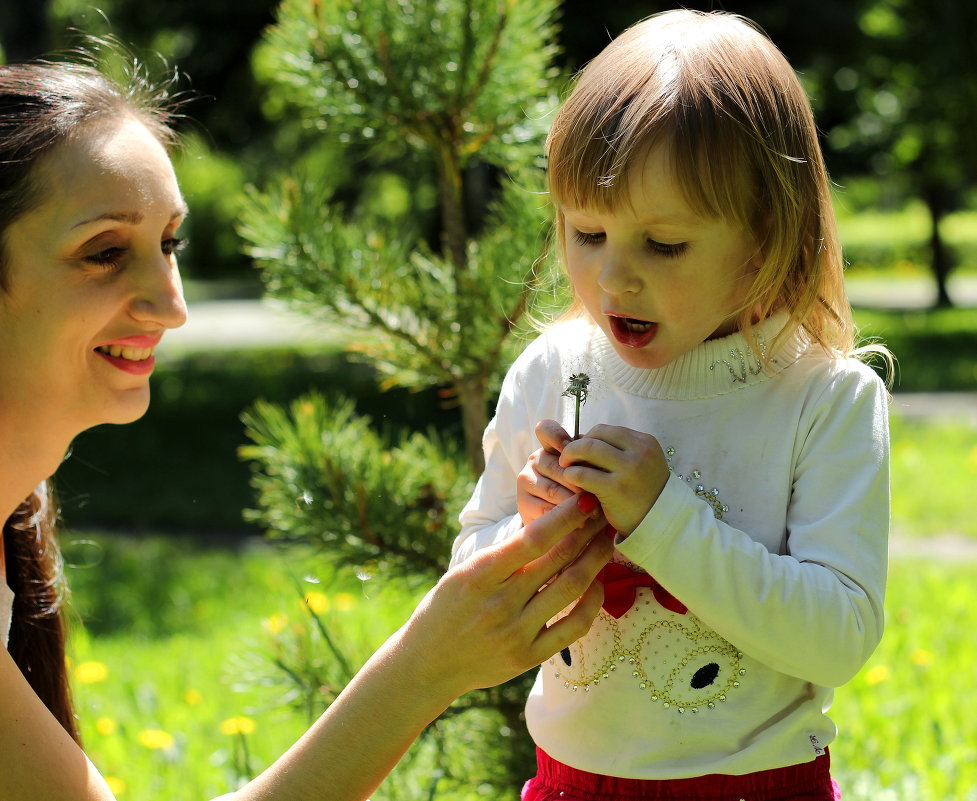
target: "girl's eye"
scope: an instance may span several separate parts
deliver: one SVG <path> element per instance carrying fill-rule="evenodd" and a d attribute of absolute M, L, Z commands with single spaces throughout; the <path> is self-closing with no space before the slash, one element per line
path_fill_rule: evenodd
<path fill-rule="evenodd" d="M 170 237 L 171 238 L 164 239 L 161 244 L 161 250 L 166 256 L 174 255 L 180 251 L 186 246 L 187 242 L 186 238 Z"/>
<path fill-rule="evenodd" d="M 650 250 L 656 254 L 668 258 L 673 258 L 682 255 L 688 247 L 688 242 L 682 242 L 670 244 L 659 242 L 652 239 L 648 239 L 647 244 Z"/>
<path fill-rule="evenodd" d="M 574 238 L 577 244 L 583 246 L 588 246 L 597 245 L 603 242 L 605 238 L 605 233 L 588 233 L 576 230 L 574 232 Z"/>

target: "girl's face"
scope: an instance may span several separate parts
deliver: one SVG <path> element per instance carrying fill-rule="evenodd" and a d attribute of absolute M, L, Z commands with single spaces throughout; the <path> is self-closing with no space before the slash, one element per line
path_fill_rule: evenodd
<path fill-rule="evenodd" d="M 32 176 L 43 200 L 9 226 L 3 238 L 6 290 L 0 289 L 0 408 L 8 419 L 30 419 L 47 433 L 73 435 L 96 424 L 130 422 L 145 413 L 149 398 L 148 380 L 154 364 L 153 349 L 165 330 L 184 324 L 187 315 L 175 255 L 179 242 L 175 234 L 187 210 L 164 146 L 134 118 L 92 122 L 37 163 Z"/>
<path fill-rule="evenodd" d="M 630 196 L 613 213 L 562 207 L 567 270 L 578 298 L 625 362 L 639 368 L 661 368 L 706 340 L 727 335 L 737 330 L 737 316 L 749 289 L 757 265 L 758 247 L 747 231 L 722 219 L 698 216 L 686 202 L 670 168 L 667 148 L 659 146 L 650 150 L 641 175 L 631 182 Z"/>

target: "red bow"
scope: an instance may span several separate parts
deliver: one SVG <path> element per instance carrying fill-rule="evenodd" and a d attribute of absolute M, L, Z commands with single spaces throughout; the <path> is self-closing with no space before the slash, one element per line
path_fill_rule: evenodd
<path fill-rule="evenodd" d="M 672 595 L 649 574 L 636 572 L 624 564 L 613 562 L 606 565 L 596 577 L 604 584 L 604 600 L 602 606 L 612 617 L 621 618 L 635 603 L 638 587 L 650 587 L 657 601 L 665 608 L 680 615 L 687 614 L 688 608 Z"/>

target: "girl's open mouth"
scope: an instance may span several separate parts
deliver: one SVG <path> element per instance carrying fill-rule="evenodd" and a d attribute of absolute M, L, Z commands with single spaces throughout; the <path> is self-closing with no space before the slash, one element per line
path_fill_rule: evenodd
<path fill-rule="evenodd" d="M 655 336 L 657 331 L 657 323 L 640 320 L 635 318 L 621 317 L 609 315 L 610 327 L 615 338 L 623 345 L 630 348 L 640 348 L 649 344 Z"/>

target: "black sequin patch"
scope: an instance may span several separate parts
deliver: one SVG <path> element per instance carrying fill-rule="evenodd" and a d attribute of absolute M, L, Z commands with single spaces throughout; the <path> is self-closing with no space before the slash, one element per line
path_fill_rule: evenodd
<path fill-rule="evenodd" d="M 714 683 L 719 674 L 720 668 L 717 663 L 710 663 L 696 671 L 691 680 L 690 684 L 693 689 L 701 689 Z"/>

